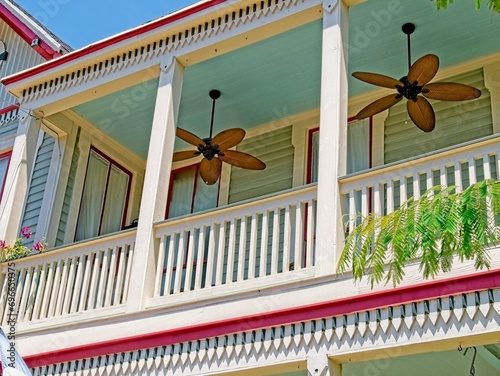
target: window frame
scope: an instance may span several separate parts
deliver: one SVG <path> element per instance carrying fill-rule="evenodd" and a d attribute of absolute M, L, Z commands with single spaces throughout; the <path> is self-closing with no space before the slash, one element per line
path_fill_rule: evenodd
<path fill-rule="evenodd" d="M 128 178 L 125 201 L 120 226 L 120 231 L 126 227 L 127 219 L 127 214 L 129 207 L 131 197 L 130 197 L 132 185 L 133 173 L 128 169 L 111 157 L 95 147 L 96 146 L 91 145 L 88 153 L 86 169 L 83 184 L 82 194 L 80 200 L 79 210 L 77 216 L 78 219 L 76 223 L 74 238 L 76 238 L 80 213 L 82 209 L 83 197 L 88 175 L 88 170 L 90 163 L 90 159 L 93 152 L 108 162 L 109 165 L 107 173 L 103 199 L 103 205 L 101 209 L 99 221 L 99 227 L 97 233 L 99 237 L 107 234 L 101 234 L 103 217 L 104 213 L 106 199 L 108 194 L 108 190 L 110 177 L 110 172 L 113 165 L 128 176 Z"/>
<path fill-rule="evenodd" d="M 313 134 L 320 131 L 320 126 L 308 129 L 307 140 L 307 147 L 306 180 L 306 184 L 312 183 L 312 174 L 313 152 Z M 369 137 L 368 163 L 370 169 L 373 165 L 373 117 L 369 117 Z M 355 117 L 352 117 L 347 119 L 348 125 L 353 122 L 358 121 Z"/>
<path fill-rule="evenodd" d="M 1 159 L 7 158 L 7 163 L 6 167 L 5 176 L 2 182 L 0 182 L 0 204 L 2 201 L 2 199 L 6 182 L 12 156 L 12 150 L 11 150 L 4 152 L 0 152 L 0 159 Z"/>

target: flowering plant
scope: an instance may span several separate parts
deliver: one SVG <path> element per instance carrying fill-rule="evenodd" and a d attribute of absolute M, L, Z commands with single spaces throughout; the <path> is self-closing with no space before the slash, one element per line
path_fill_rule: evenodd
<path fill-rule="evenodd" d="M 31 249 L 23 245 L 24 239 L 31 239 L 32 233 L 29 227 L 22 227 L 21 232 L 21 237 L 17 238 L 12 246 L 7 244 L 4 240 L 0 240 L 0 250 L 1 260 L 8 261 L 24 257 L 28 255 L 33 251 L 43 252 L 46 248 L 46 244 L 40 241 L 36 241 L 33 245 Z"/>

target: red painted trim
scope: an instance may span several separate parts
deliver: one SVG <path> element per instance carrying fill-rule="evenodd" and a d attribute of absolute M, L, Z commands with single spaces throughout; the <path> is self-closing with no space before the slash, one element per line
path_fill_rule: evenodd
<path fill-rule="evenodd" d="M 6 172 L 8 172 L 9 167 L 11 158 L 12 151 L 7 151 L 9 152 L 0 153 L 0 159 L 8 158 L 6 169 Z M 0 203 L 2 200 L 3 193 L 5 186 L 6 179 L 7 177 L 7 173 L 6 173 L 4 177 L 3 181 L 0 181 Z"/>
<path fill-rule="evenodd" d="M 40 44 L 33 48 L 35 50 L 44 58 L 47 60 L 50 60 L 56 57 L 61 56 L 60 52 L 55 50 L 12 13 L 11 11 L 7 9 L 4 5 L 0 4 L 0 18 L 6 22 L 24 41 L 30 45 L 34 39 L 38 39 Z"/>
<path fill-rule="evenodd" d="M 19 108 L 21 106 L 18 104 L 12 104 L 14 105 L 10 105 L 4 108 L 0 109 L 0 115 L 2 115 L 6 113 L 8 113 L 15 110 Z"/>
<path fill-rule="evenodd" d="M 102 355 L 136 350 L 179 343 L 189 341 L 268 327 L 336 316 L 424 300 L 500 287 L 500 269 L 479 272 L 465 276 L 421 283 L 410 286 L 395 288 L 314 304 L 260 314 L 234 318 L 220 321 L 168 330 L 72 347 L 25 357 L 26 363 L 31 367 L 35 367 Z"/>
<path fill-rule="evenodd" d="M 219 4 L 226 2 L 228 0 L 209 0 L 190 8 L 179 12 L 158 20 L 150 22 L 139 27 L 88 46 L 70 53 L 64 55 L 60 58 L 32 68 L 11 76 L 6 79 L 2 80 L 4 85 L 9 85 L 31 77 L 96 52 L 126 40 L 139 37 L 141 35 L 179 20 Z"/>

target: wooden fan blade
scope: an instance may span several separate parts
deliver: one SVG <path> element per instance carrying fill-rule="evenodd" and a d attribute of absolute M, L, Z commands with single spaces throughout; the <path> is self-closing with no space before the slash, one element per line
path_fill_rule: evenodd
<path fill-rule="evenodd" d="M 190 150 L 188 151 L 181 151 L 173 153 L 173 162 L 184 160 L 196 157 L 200 155 L 200 153 L 195 150 Z"/>
<path fill-rule="evenodd" d="M 194 146 L 205 145 L 205 143 L 202 139 L 195 135 L 181 128 L 176 128 L 176 133 L 177 137 Z"/>
<path fill-rule="evenodd" d="M 395 89 L 399 85 L 403 86 L 403 83 L 391 77 L 379 74 L 374 73 L 362 72 L 353 72 L 352 76 L 362 81 L 375 85 L 387 88 Z"/>
<path fill-rule="evenodd" d="M 407 105 L 407 109 L 410 117 L 414 124 L 424 132 L 430 132 L 434 129 L 435 125 L 435 116 L 434 111 L 431 105 L 425 98 L 421 96 L 417 96 L 417 101 L 408 100 Z"/>
<path fill-rule="evenodd" d="M 372 116 L 385 110 L 398 103 L 404 97 L 400 94 L 391 94 L 381 98 L 371 103 L 365 107 L 355 115 L 355 118 L 359 120 L 365 118 Z"/>
<path fill-rule="evenodd" d="M 213 158 L 209 160 L 205 158 L 201 161 L 199 170 L 202 178 L 204 182 L 208 185 L 212 185 L 216 183 L 220 175 L 221 171 L 222 162 L 217 158 Z"/>
<path fill-rule="evenodd" d="M 219 155 L 219 159 L 222 161 L 237 167 L 254 170 L 262 170 L 266 168 L 265 163 L 258 159 L 246 153 L 230 150 L 223 150 L 224 156 Z"/>
<path fill-rule="evenodd" d="M 421 86 L 426 85 L 436 74 L 439 68 L 439 59 L 436 55 L 432 54 L 428 54 L 416 60 L 410 68 L 407 77 L 409 83 L 418 82 L 418 85 Z"/>
<path fill-rule="evenodd" d="M 470 100 L 478 98 L 481 96 L 481 91 L 471 86 L 463 84 L 455 83 L 441 82 L 443 83 L 432 83 L 424 86 L 422 92 L 425 97 L 432 99 L 448 101 L 459 101 Z"/>
<path fill-rule="evenodd" d="M 228 149 L 235 146 L 241 142 L 245 136 L 246 132 L 240 128 L 233 128 L 221 132 L 215 136 L 212 140 L 212 145 L 219 145 L 219 150 L 223 150 Z"/>

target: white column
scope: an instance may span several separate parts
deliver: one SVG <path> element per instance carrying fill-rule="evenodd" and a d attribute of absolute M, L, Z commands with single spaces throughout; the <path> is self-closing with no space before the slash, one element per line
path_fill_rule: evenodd
<path fill-rule="evenodd" d="M 334 273 L 338 256 L 342 249 L 343 243 L 343 235 L 338 177 L 344 175 L 346 171 L 347 117 L 347 101 L 348 97 L 347 86 L 347 16 L 348 12 L 347 7 L 341 0 L 324 0 L 323 5 L 323 38 L 321 84 L 320 117 L 318 178 L 318 194 L 316 248 L 316 270 L 318 275 L 325 275 Z"/>
<path fill-rule="evenodd" d="M 19 235 L 20 228 L 27 192 L 29 188 L 29 181 L 34 163 L 35 154 L 38 137 L 40 129 L 36 119 L 28 114 L 24 113 L 20 119 L 16 137 L 14 143 L 5 183 L 2 201 L 0 205 L 0 240 L 5 240 L 8 244 L 12 244 Z"/>
<path fill-rule="evenodd" d="M 307 356 L 307 366 L 308 376 L 342 376 L 342 366 L 330 360 L 326 354 L 315 354 Z"/>
<path fill-rule="evenodd" d="M 171 171 L 171 164 L 174 147 L 176 125 L 183 80 L 183 67 L 174 57 L 161 64 L 161 68 L 147 161 L 138 224 L 133 264 L 128 301 L 128 308 L 130 312 L 142 308 L 146 298 L 151 297 L 153 292 L 155 272 L 154 258 L 154 238 L 153 223 L 164 219 L 167 200 L 169 180 Z"/>
<path fill-rule="evenodd" d="M 493 129 L 493 133 L 500 133 L 500 65 L 497 61 L 492 63 L 488 64 L 483 67 L 485 86 L 490 92 L 491 108 L 492 113 Z"/>

